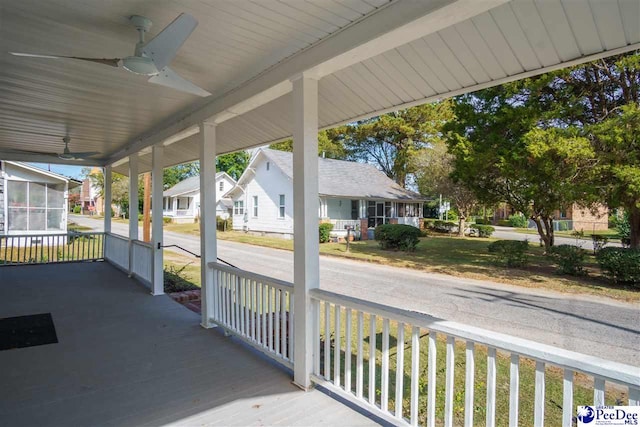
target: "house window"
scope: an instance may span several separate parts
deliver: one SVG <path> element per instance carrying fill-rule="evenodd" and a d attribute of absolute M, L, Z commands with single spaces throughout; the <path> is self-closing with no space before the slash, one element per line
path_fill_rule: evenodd
<path fill-rule="evenodd" d="M 234 215 L 243 215 L 244 213 L 244 201 L 235 201 L 234 204 Z"/>
<path fill-rule="evenodd" d="M 281 219 L 284 219 L 285 217 L 285 196 L 284 194 L 280 194 L 279 197 L 279 216 L 277 216 Z"/>
<path fill-rule="evenodd" d="M 191 198 L 186 198 L 182 197 L 177 199 L 178 204 L 177 209 L 180 210 L 185 210 L 189 209 L 190 199 Z"/>
<path fill-rule="evenodd" d="M 224 181 L 221 181 L 219 184 L 219 190 L 221 193 L 224 189 Z"/>
<path fill-rule="evenodd" d="M 258 196 L 253 196 L 253 217 L 258 217 Z"/>
<path fill-rule="evenodd" d="M 8 205 L 8 231 L 31 231 L 64 230 L 63 220 L 65 205 L 64 190 L 65 184 L 51 184 L 17 181 L 8 181 L 7 187 Z"/>

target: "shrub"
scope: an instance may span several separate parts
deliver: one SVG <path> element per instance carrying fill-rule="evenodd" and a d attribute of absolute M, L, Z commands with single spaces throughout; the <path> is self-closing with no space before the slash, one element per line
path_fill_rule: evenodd
<path fill-rule="evenodd" d="M 640 288 L 640 249 L 633 249 L 613 247 L 606 247 L 599 251 L 596 256 L 598 263 L 605 274 L 617 283 L 630 284 Z"/>
<path fill-rule="evenodd" d="M 500 219 L 502 220 L 498 220 L 497 225 L 505 227 L 510 227 L 511 225 L 509 221 L 510 220 Z"/>
<path fill-rule="evenodd" d="M 528 222 L 527 218 L 523 215 L 517 214 L 519 215 L 513 215 L 509 216 L 508 221 L 511 227 L 518 228 L 527 228 L 528 226 Z"/>
<path fill-rule="evenodd" d="M 382 249 L 402 250 L 407 252 L 414 251 L 418 243 L 421 232 L 419 229 L 410 225 L 396 224 L 384 224 L 376 227 L 374 236 L 379 243 Z"/>
<path fill-rule="evenodd" d="M 73 207 L 73 213 L 76 214 L 80 214 L 81 212 L 81 206 L 77 205 Z"/>
<path fill-rule="evenodd" d="M 577 276 L 585 274 L 584 265 L 585 251 L 579 247 L 571 245 L 560 245 L 551 247 L 548 254 L 554 261 L 558 265 L 558 269 L 561 274 L 565 274 Z"/>
<path fill-rule="evenodd" d="M 455 226 L 456 228 L 457 224 L 456 223 L 451 221 L 436 220 L 435 219 L 433 228 L 437 231 L 442 232 L 446 232 L 448 233 L 452 231 Z"/>
<path fill-rule="evenodd" d="M 143 221 L 144 217 L 145 216 L 141 213 L 139 213 L 138 215 L 138 219 L 139 223 L 141 221 Z"/>
<path fill-rule="evenodd" d="M 172 218 L 170 217 L 163 217 L 163 223 L 166 224 L 170 224 L 172 222 Z"/>
<path fill-rule="evenodd" d="M 164 268 L 164 290 L 166 293 L 181 292 L 191 290 L 201 289 L 189 280 L 184 271 L 191 263 L 189 263 L 179 268 L 177 268 L 172 265 Z"/>
<path fill-rule="evenodd" d="M 435 228 L 434 223 L 437 220 L 433 219 L 429 218 L 430 219 L 424 219 L 424 228 L 427 229 L 433 229 Z"/>
<path fill-rule="evenodd" d="M 488 219 L 480 218 L 476 218 L 475 220 L 475 224 L 480 225 L 490 225 L 492 224 L 490 220 Z"/>
<path fill-rule="evenodd" d="M 568 231 L 569 229 L 569 225 L 568 221 L 564 220 L 559 220 L 558 223 L 558 230 L 561 231 Z"/>
<path fill-rule="evenodd" d="M 488 251 L 494 254 L 497 262 L 508 267 L 520 267 L 526 265 L 528 260 L 527 253 L 529 249 L 528 241 L 499 240 L 492 243 L 488 246 Z"/>
<path fill-rule="evenodd" d="M 319 242 L 321 243 L 325 243 L 329 242 L 330 238 L 330 233 L 333 229 L 333 224 L 329 223 L 323 223 L 319 225 Z"/>
<path fill-rule="evenodd" d="M 232 221 L 231 217 L 225 219 L 219 216 L 216 216 L 216 224 L 217 230 L 222 231 L 227 231 L 232 229 Z"/>
<path fill-rule="evenodd" d="M 596 254 L 605 247 L 609 240 L 608 237 L 599 235 L 591 235 L 593 244 L 594 255 Z"/>
<path fill-rule="evenodd" d="M 495 232 L 495 228 L 493 226 L 487 225 L 479 225 L 475 224 L 477 225 L 472 225 L 471 224 L 470 229 L 475 230 L 478 237 L 489 237 Z"/>

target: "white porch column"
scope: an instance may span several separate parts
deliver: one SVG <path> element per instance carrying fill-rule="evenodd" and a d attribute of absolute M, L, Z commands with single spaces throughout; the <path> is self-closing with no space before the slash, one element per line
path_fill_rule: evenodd
<path fill-rule="evenodd" d="M 201 327 L 210 328 L 214 325 L 212 321 L 214 304 L 214 278 L 213 271 L 207 267 L 208 263 L 217 261 L 216 211 L 215 203 L 216 197 L 216 187 L 215 183 L 216 167 L 215 163 L 216 155 L 216 126 L 212 123 L 204 122 L 199 125 L 200 151 L 200 223 L 201 249 L 201 312 L 202 316 Z"/>
<path fill-rule="evenodd" d="M 138 178 L 139 173 L 138 164 L 139 155 L 136 153 L 129 156 L 129 240 L 138 240 Z"/>
<path fill-rule="evenodd" d="M 110 165 L 104 167 L 104 233 L 111 233 L 111 214 L 112 192 L 112 168 Z"/>
<path fill-rule="evenodd" d="M 154 145 L 152 151 L 152 246 L 154 255 L 153 260 L 153 274 L 152 287 L 151 291 L 152 295 L 161 295 L 164 293 L 163 278 L 163 251 L 162 247 L 163 237 L 163 212 L 162 208 L 163 186 L 163 157 L 164 147 L 161 145 Z"/>
<path fill-rule="evenodd" d="M 319 247 L 318 230 L 319 224 L 318 143 L 317 139 L 318 129 L 318 81 L 305 76 L 299 76 L 293 80 L 293 175 L 294 205 L 294 340 L 294 383 L 305 390 L 312 386 L 310 377 L 313 369 L 313 342 L 317 338 L 316 322 L 317 304 L 311 304 L 309 290 L 319 287 Z"/>
<path fill-rule="evenodd" d="M 129 156 L 129 275 L 131 276 L 133 272 L 134 259 L 133 258 L 133 245 L 132 241 L 138 239 L 138 220 L 137 222 L 138 214 L 138 154 L 136 153 Z"/>

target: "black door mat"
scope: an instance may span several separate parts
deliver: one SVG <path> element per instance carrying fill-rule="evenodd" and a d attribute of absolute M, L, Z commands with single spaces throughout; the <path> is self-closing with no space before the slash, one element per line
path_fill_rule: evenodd
<path fill-rule="evenodd" d="M 5 350 L 58 343 L 55 327 L 50 313 L 41 314 L 4 318 L 0 319 L 0 351 Z"/>

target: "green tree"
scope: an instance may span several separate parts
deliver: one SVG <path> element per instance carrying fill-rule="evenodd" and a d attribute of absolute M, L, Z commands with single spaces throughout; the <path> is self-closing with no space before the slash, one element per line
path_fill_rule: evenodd
<path fill-rule="evenodd" d="M 225 172 L 230 175 L 233 179 L 238 180 L 248 165 L 250 158 L 249 152 L 244 151 L 240 151 L 236 152 L 218 156 L 216 159 L 216 172 Z"/>
<path fill-rule="evenodd" d="M 454 170 L 453 177 L 463 183 L 476 194 L 480 201 L 489 204 L 505 201 L 534 221 L 547 251 L 554 243 L 553 221 L 555 212 L 584 198 L 584 183 L 594 164 L 595 154 L 588 139 L 580 135 L 579 129 L 572 127 L 559 128 L 542 126 L 545 117 L 544 98 L 547 85 L 540 85 L 540 81 L 524 80 L 458 97 L 455 109 L 457 120 L 447 125 L 449 149 L 454 156 L 453 164 Z"/>
<path fill-rule="evenodd" d="M 326 158 L 342 160 L 347 159 L 348 155 L 343 143 L 344 133 L 347 128 L 344 126 L 332 129 L 318 132 L 318 154 Z M 276 143 L 270 145 L 270 148 L 281 151 L 293 152 L 293 141 L 290 139 L 284 141 Z"/>
<path fill-rule="evenodd" d="M 632 248 L 640 248 L 640 107 L 635 103 L 630 103 L 620 108 L 621 114 L 613 116 L 590 128 L 593 143 L 597 150 L 599 161 L 593 170 L 592 181 L 592 187 L 597 198 L 605 200 L 609 206 L 622 206 L 628 214 L 630 229 L 629 236 Z"/>
<path fill-rule="evenodd" d="M 199 175 L 199 162 L 191 162 L 182 164 L 163 169 L 163 188 L 165 190 L 174 186 L 178 183 L 190 177 Z"/>
<path fill-rule="evenodd" d="M 449 153 L 445 142 L 437 142 L 422 150 L 416 155 L 415 163 L 416 167 L 415 177 L 418 189 L 421 194 L 430 195 L 437 195 L 441 194 L 453 203 L 458 212 L 458 235 L 463 237 L 466 224 L 466 220 L 478 206 L 478 201 L 474 192 L 468 188 L 461 182 L 456 182 L 451 176 L 454 169 L 454 156 Z"/>
<path fill-rule="evenodd" d="M 448 100 L 436 103 L 422 105 L 379 116 L 348 125 L 344 129 L 344 146 L 350 159 L 376 164 L 385 174 L 403 187 L 407 186 L 408 177 L 416 171 L 415 156 L 424 148 L 442 139 L 442 126 L 453 118 L 452 103 Z"/>

